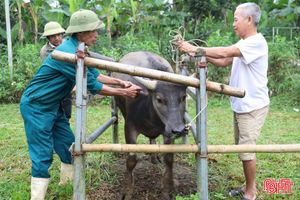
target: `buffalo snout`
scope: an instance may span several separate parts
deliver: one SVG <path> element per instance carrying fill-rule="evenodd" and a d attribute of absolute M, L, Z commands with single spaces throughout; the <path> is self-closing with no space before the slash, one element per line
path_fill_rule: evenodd
<path fill-rule="evenodd" d="M 177 128 L 173 129 L 172 130 L 172 137 L 176 139 L 176 138 L 184 136 L 188 134 L 188 128 L 185 128 L 187 127 L 183 125 Z"/>

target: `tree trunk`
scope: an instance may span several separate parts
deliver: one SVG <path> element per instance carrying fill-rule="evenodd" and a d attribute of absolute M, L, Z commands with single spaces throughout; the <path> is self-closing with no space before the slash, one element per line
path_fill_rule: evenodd
<path fill-rule="evenodd" d="M 24 32 L 23 27 L 22 12 L 22 8 L 21 3 L 17 2 L 18 12 L 19 29 L 18 34 L 19 41 L 20 41 L 22 45 L 24 41 Z"/>

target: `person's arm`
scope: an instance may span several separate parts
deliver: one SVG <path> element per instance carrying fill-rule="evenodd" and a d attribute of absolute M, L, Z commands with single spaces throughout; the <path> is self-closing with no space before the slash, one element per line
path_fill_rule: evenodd
<path fill-rule="evenodd" d="M 179 49 L 184 52 L 188 53 L 193 56 L 194 56 L 198 53 L 199 53 L 208 57 L 219 59 L 221 58 L 236 57 L 241 57 L 242 55 L 239 49 L 234 45 L 226 47 L 197 47 L 185 41 L 183 41 L 178 43 Z"/>
<path fill-rule="evenodd" d="M 209 57 L 206 57 L 208 62 L 214 65 L 214 66 L 221 67 L 226 67 L 232 64 L 233 60 L 233 58 L 232 57 L 226 58 L 222 58 L 218 59 Z"/>
<path fill-rule="evenodd" d="M 222 58 L 226 58 L 241 57 L 242 55 L 240 51 L 236 46 L 232 45 L 233 46 L 223 47 L 207 47 L 203 48 L 206 56 L 218 59 Z M 202 48 L 201 46 L 200 48 Z"/>
<path fill-rule="evenodd" d="M 120 79 L 115 78 L 101 74 L 97 77 L 97 78 L 99 82 L 106 84 L 115 85 L 117 85 L 123 88 L 127 88 L 131 86 L 132 84 L 132 83 L 128 81 L 124 81 Z"/>
<path fill-rule="evenodd" d="M 142 89 L 138 86 L 133 84 L 130 87 L 126 88 L 116 88 L 110 87 L 104 84 L 101 90 L 99 90 L 98 94 L 108 96 L 124 96 L 134 98 L 137 96 Z"/>

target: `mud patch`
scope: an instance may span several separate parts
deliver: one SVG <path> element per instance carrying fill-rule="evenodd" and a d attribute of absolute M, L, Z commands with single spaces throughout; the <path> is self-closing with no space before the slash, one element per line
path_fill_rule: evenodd
<path fill-rule="evenodd" d="M 138 163 L 134 171 L 134 175 L 135 187 L 134 194 L 132 200 L 161 200 L 161 178 L 164 171 L 164 163 L 152 164 L 150 161 L 148 155 L 139 155 L 138 159 Z M 122 156 L 111 168 L 112 172 L 117 175 L 118 179 L 115 184 L 110 185 L 106 183 L 101 185 L 98 189 L 94 191 L 90 191 L 88 195 L 88 199 L 95 200 L 121 200 L 122 192 L 122 184 L 124 181 L 124 173 L 126 169 L 126 157 Z M 174 168 L 173 169 L 174 174 L 175 186 L 174 194 L 182 196 L 190 196 L 190 194 L 195 194 L 197 189 L 196 178 L 196 170 L 186 164 L 187 163 L 182 162 L 178 156 L 175 156 Z M 162 155 L 159 156 L 162 158 Z"/>

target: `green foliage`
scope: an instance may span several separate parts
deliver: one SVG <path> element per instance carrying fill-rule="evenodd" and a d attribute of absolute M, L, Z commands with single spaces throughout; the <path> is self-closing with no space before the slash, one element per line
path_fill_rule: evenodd
<path fill-rule="evenodd" d="M 198 200 L 199 198 L 198 194 L 193 194 L 188 197 L 184 197 L 178 196 L 177 195 L 176 200 Z"/>
<path fill-rule="evenodd" d="M 98 37 L 96 45 L 92 48 L 92 50 L 101 54 L 114 58 L 115 60 L 119 60 L 121 57 L 130 52 L 139 51 L 149 51 L 155 53 L 160 54 L 158 43 L 154 41 L 154 37 L 150 35 L 136 35 L 134 36 L 129 33 L 125 35 L 118 38 L 117 40 L 113 41 L 113 43 L 112 47 L 109 47 L 109 41 L 108 41 L 106 36 L 102 35 Z"/>
<path fill-rule="evenodd" d="M 296 85 L 296 80 L 299 80 L 299 67 L 298 69 L 295 67 L 296 53 L 293 42 L 289 42 L 283 37 L 277 37 L 274 43 L 269 43 L 269 69 L 268 74 L 269 84 L 269 88 L 272 95 L 276 95 L 282 93 L 294 92 Z"/>
<path fill-rule="evenodd" d="M 13 81 L 10 80 L 9 68 L 7 62 L 6 51 L 1 51 L 2 54 L 0 58 L 2 64 L 0 67 L 0 102 L 18 102 L 20 98 L 23 91 L 33 76 L 35 72 L 41 63 L 41 59 L 39 57 L 39 52 L 40 46 L 38 45 L 26 44 L 28 45 L 15 47 L 13 53 L 14 54 L 13 65 Z M 6 49 L 6 46 L 1 47 Z"/>
<path fill-rule="evenodd" d="M 115 43 L 116 48 L 120 49 L 122 55 L 124 55 L 130 52 L 137 51 L 148 51 L 159 54 L 159 48 L 157 44 L 157 42 L 153 41 L 152 38 L 148 37 L 142 37 L 144 36 L 137 37 L 130 34 L 127 34 L 117 39 Z"/>
<path fill-rule="evenodd" d="M 185 39 L 200 39 L 206 41 L 208 46 L 226 46 L 234 43 L 238 40 L 233 35 L 232 26 L 234 10 L 238 3 L 243 3 L 247 0 L 236 2 L 210 0 L 206 2 L 193 0 L 185 1 L 176 1 L 171 5 L 163 0 L 146 0 L 142 1 L 130 0 L 119 1 L 115 0 L 98 0 L 90 1 L 86 4 L 81 0 L 62 0 L 58 1 L 50 0 L 45 2 L 40 0 L 31 3 L 31 8 L 20 6 L 20 0 L 12 1 L 10 5 L 12 34 L 13 44 L 17 44 L 14 51 L 14 60 L 15 70 L 14 81 L 9 84 L 8 76 L 9 72 L 6 63 L 6 49 L 0 52 L 2 62 L 0 80 L 2 84 L 0 88 L 0 101 L 16 101 L 20 94 L 21 90 L 33 73 L 27 69 L 33 69 L 32 65 L 36 65 L 38 56 L 32 60 L 28 59 L 23 56 L 19 57 L 16 48 L 20 47 L 23 55 L 27 53 L 19 45 L 33 42 L 36 25 L 40 33 L 43 32 L 43 26 L 49 20 L 59 21 L 66 28 L 69 20 L 70 14 L 80 8 L 95 10 L 106 24 L 107 33 L 102 35 L 93 49 L 95 51 L 111 57 L 117 60 L 129 52 L 142 50 L 157 53 L 170 60 L 170 39 L 169 32 L 182 26 L 186 29 Z M 294 91 L 298 86 L 298 71 L 292 66 L 295 58 L 290 47 L 294 45 L 299 52 L 300 41 L 299 37 L 295 37 L 292 43 L 287 44 L 281 39 L 277 39 L 278 44 L 270 44 L 270 71 L 269 85 L 273 95 Z M 273 26 L 278 26 L 279 22 L 281 26 L 299 26 L 299 1 L 284 0 L 276 1 L 270 0 L 266 1 L 253 1 L 261 5 L 262 17 L 259 29 L 268 38 L 272 35 L 271 31 Z M 230 68 L 221 68 L 209 67 L 209 78 L 216 82 L 228 83 Z M 1 43 L 5 42 L 6 33 L 5 28 L 5 16 L 3 11 L 0 15 L 0 26 Z M 24 32 L 24 42 L 20 38 L 20 27 Z M 17 71 L 23 67 L 25 72 L 21 74 Z M 0 6 L 4 7 L 5 2 L 1 1 Z M 284 53 L 281 49 L 287 49 Z"/>
<path fill-rule="evenodd" d="M 232 31 L 228 32 L 224 32 L 220 30 L 217 30 L 210 35 L 207 40 L 207 44 L 209 47 L 220 46 L 229 46 L 235 43 L 236 39 L 233 34 Z M 230 76 L 230 72 L 231 68 L 229 67 L 214 67 L 211 65 L 209 65 L 208 70 L 208 75 L 209 79 L 214 80 L 212 81 L 228 84 L 229 82 Z"/>
<path fill-rule="evenodd" d="M 110 104 L 112 100 L 110 96 L 105 96 L 105 97 L 101 99 L 101 104 L 104 105 L 110 105 Z"/>

